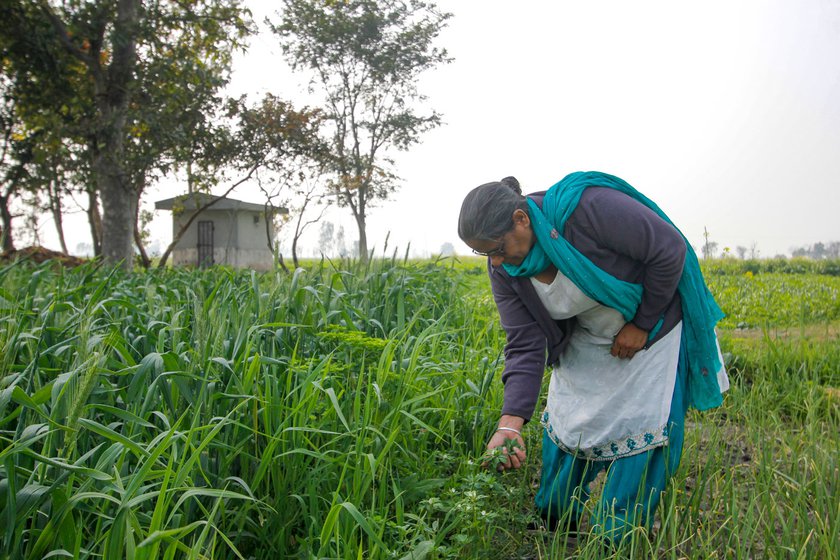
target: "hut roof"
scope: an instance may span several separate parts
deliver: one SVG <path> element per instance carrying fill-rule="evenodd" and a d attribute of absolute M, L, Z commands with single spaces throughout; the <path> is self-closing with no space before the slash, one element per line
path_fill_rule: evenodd
<path fill-rule="evenodd" d="M 266 207 L 261 204 L 251 203 L 226 197 L 225 198 L 205 193 L 189 193 L 175 197 L 157 201 L 155 203 L 155 208 L 159 210 L 172 210 L 176 208 L 187 211 L 196 210 L 212 202 L 212 206 L 207 210 L 240 210 L 262 212 L 266 211 Z M 288 209 L 284 207 L 275 207 L 268 210 L 282 214 L 288 214 Z"/>

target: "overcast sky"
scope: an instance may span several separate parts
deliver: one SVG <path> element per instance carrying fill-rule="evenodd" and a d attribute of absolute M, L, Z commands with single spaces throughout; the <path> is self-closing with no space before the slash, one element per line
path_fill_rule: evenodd
<path fill-rule="evenodd" d="M 411 245 L 415 252 L 437 252 L 443 243 L 452 242 L 460 253 L 468 251 L 455 232 L 462 197 L 477 184 L 516 175 L 526 191 L 544 190 L 571 171 L 600 170 L 620 176 L 658 203 L 697 248 L 702 244 L 704 226 L 720 247 L 757 246 L 761 256 L 771 256 L 820 241 L 840 240 L 840 2 L 835 0 L 563 1 L 440 0 L 437 5 L 454 15 L 438 41 L 455 60 L 425 76 L 420 87 L 430 106 L 444 114 L 444 125 L 428 134 L 409 152 L 395 154 L 403 185 L 391 201 L 370 210 L 368 245 L 380 247 L 389 230 L 391 247 Z M 304 99 L 301 85 L 284 70 L 280 51 L 271 35 L 264 33 L 254 39 L 249 52 L 237 58 L 231 89 L 235 93 L 273 93 L 289 99 Z M 160 212 L 152 234 L 163 243 L 170 241 L 169 212 Z M 271 12 L 269 0 L 251 0 L 258 21 Z M 261 203 L 258 190 L 242 189 L 234 197 Z M 349 239 L 357 236 L 347 209 L 344 225 Z M 317 228 L 303 245 L 315 246 Z"/>

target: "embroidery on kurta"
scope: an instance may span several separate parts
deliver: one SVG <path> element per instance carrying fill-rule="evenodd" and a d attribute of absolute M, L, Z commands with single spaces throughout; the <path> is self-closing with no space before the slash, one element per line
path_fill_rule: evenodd
<path fill-rule="evenodd" d="M 586 449 L 572 448 L 562 443 L 551 425 L 549 412 L 547 410 L 542 414 L 541 422 L 550 438 L 559 448 L 568 453 L 578 457 L 596 461 L 602 461 L 613 460 L 638 454 L 668 444 L 668 428 L 667 424 L 652 430 L 646 431 L 642 433 L 628 436 Z"/>

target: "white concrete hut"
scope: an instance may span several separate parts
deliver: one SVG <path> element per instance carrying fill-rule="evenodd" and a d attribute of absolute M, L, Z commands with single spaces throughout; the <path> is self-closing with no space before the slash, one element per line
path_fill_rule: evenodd
<path fill-rule="evenodd" d="M 274 225 L 271 215 L 266 216 L 266 208 L 262 205 L 200 193 L 192 193 L 155 202 L 155 209 L 173 211 L 173 237 L 196 213 L 199 209 L 213 203 L 197 215 L 173 249 L 172 260 L 174 266 L 209 266 L 215 264 L 228 265 L 237 268 L 249 268 L 257 270 L 267 270 L 273 267 L 273 257 L 266 239 L 274 239 Z M 288 213 L 287 208 L 273 208 L 273 213 Z"/>

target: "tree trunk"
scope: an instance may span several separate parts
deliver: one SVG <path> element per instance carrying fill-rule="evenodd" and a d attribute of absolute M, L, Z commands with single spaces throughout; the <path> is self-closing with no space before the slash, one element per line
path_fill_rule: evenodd
<path fill-rule="evenodd" d="M 98 60 L 94 60 L 90 69 L 94 79 L 94 88 L 97 100 L 96 137 L 99 149 L 95 152 L 92 167 L 103 207 L 102 236 L 102 254 L 105 262 L 112 264 L 120 263 L 124 269 L 130 270 L 133 264 L 133 249 L 134 219 L 139 196 L 128 180 L 124 165 L 124 145 L 131 84 L 134 78 L 134 69 L 137 57 L 136 40 L 140 15 L 140 0 L 118 0 L 116 7 L 117 14 L 112 34 L 114 44 L 110 63 L 106 72 L 99 65 Z"/>
<path fill-rule="evenodd" d="M 88 186 L 87 191 L 88 195 L 89 205 L 87 212 L 90 227 L 93 250 L 95 258 L 102 256 L 102 220 L 99 208 L 99 204 L 97 194 L 95 190 L 92 186 Z"/>
<path fill-rule="evenodd" d="M 96 107 L 93 123 L 93 133 L 90 146 L 93 181 L 102 201 L 103 211 L 100 241 L 102 257 L 110 264 L 121 263 L 122 268 L 129 269 L 133 263 L 133 219 L 139 195 L 131 186 L 126 176 L 124 147 L 127 117 L 137 57 L 137 37 L 141 15 L 141 0 L 117 0 L 107 3 L 115 8 L 116 16 L 110 31 L 110 56 L 104 56 L 101 47 L 107 43 L 104 34 L 109 26 L 96 26 L 97 36 L 90 38 L 91 52 L 81 50 L 72 40 L 64 23 L 53 11 L 48 0 L 40 0 L 38 4 L 51 22 L 58 40 L 71 55 L 79 59 L 87 67 L 87 74 L 93 84 L 93 97 Z M 91 212 L 97 206 L 91 203 Z"/>
<path fill-rule="evenodd" d="M 366 219 L 362 209 L 356 216 L 355 216 L 358 228 L 359 236 L 358 248 L 359 252 L 358 258 L 363 262 L 367 262 L 369 258 L 366 231 Z"/>
<path fill-rule="evenodd" d="M 102 222 L 101 253 L 105 262 L 113 265 L 119 263 L 122 268 L 130 270 L 133 263 L 134 225 L 137 202 L 137 196 L 129 184 L 122 164 L 124 153 L 123 137 L 126 119 L 125 110 L 109 105 L 106 94 L 105 100 L 99 104 L 98 127 L 99 149 L 93 153 L 92 169 L 97 190 L 102 202 Z"/>
<path fill-rule="evenodd" d="M 292 254 L 293 264 L 295 268 L 299 268 L 299 263 L 297 253 L 297 244 L 299 237 L 298 235 L 294 235 L 292 243 Z"/>
<path fill-rule="evenodd" d="M 161 269 L 165 268 L 167 262 L 170 255 L 174 249 L 175 245 L 177 244 L 177 240 L 173 240 L 167 247 L 162 254 L 159 260 L 156 268 Z"/>
<path fill-rule="evenodd" d="M 133 222 L 134 224 L 134 242 L 139 253 L 142 265 L 147 271 L 151 266 L 151 262 L 143 244 L 142 235 L 139 223 L 139 212 L 140 206 L 139 203 L 135 205 L 135 213 Z"/>
<path fill-rule="evenodd" d="M 2 194 L 0 197 L 0 219 L 2 219 L 2 229 L 0 229 L 0 247 L 3 253 L 7 254 L 15 251 L 12 234 L 12 215 L 9 208 L 9 198 L 8 194 Z"/>
<path fill-rule="evenodd" d="M 122 136 L 125 126 L 125 112 L 110 106 L 107 101 L 100 103 L 98 119 L 100 123 L 98 129 L 101 142 L 97 151 L 93 155 L 92 170 L 98 192 L 102 202 L 102 220 L 101 253 L 105 262 L 113 265 L 117 264 L 129 271 L 133 263 L 134 225 L 137 201 L 136 196 L 128 184 L 121 162 L 124 154 L 124 146 Z"/>
<path fill-rule="evenodd" d="M 63 228 L 63 219 L 60 196 L 60 190 L 57 183 L 57 180 L 53 179 L 48 186 L 50 207 L 53 217 L 62 252 L 69 255 Z"/>
<path fill-rule="evenodd" d="M 271 234 L 272 230 L 271 224 L 274 222 L 274 207 L 267 203 L 264 207 L 265 222 L 266 238 L 268 247 L 274 257 L 275 265 L 279 265 L 285 273 L 290 273 L 284 261 L 283 255 L 279 250 L 276 244 L 272 242 Z"/>
<path fill-rule="evenodd" d="M 115 264 L 120 263 L 122 268 L 130 270 L 133 264 L 133 254 L 134 230 L 133 226 L 137 203 L 136 196 L 122 185 L 122 180 L 114 177 L 111 171 L 103 171 L 99 170 L 99 189 L 103 205 L 102 236 L 102 255 L 106 263 Z"/>
<path fill-rule="evenodd" d="M 355 205 L 351 204 L 351 208 L 356 221 L 359 235 L 358 248 L 358 257 L 362 263 L 367 263 L 369 258 L 366 231 L 366 202 L 369 185 L 362 182 L 358 188 L 356 203 Z M 362 177 L 362 170 L 357 170 L 357 177 Z"/>
<path fill-rule="evenodd" d="M 277 263 L 286 274 L 290 272 L 286 264 L 282 253 L 278 251 L 277 254 Z"/>
<path fill-rule="evenodd" d="M 368 253 L 366 231 L 365 200 L 363 189 L 367 187 L 359 187 L 358 192 L 358 199 L 354 199 L 354 194 L 349 190 L 346 189 L 342 195 L 352 211 L 353 216 L 356 222 L 359 235 L 358 246 L 358 252 L 357 256 L 363 263 L 368 261 Z"/>

